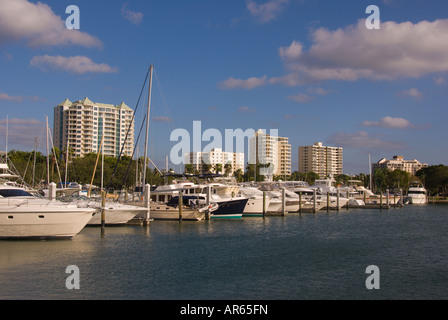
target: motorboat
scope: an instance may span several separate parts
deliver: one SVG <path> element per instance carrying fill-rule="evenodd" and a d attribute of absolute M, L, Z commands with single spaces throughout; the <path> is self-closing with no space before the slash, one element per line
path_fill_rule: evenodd
<path fill-rule="evenodd" d="M 199 221 L 204 219 L 207 214 L 211 214 L 219 208 L 219 205 L 215 203 L 211 203 L 207 204 L 205 197 L 201 196 L 201 197 L 192 195 L 188 196 L 182 196 L 182 211 L 179 210 L 179 197 L 177 196 L 172 197 L 171 200 L 166 203 L 150 203 L 150 213 L 151 219 L 158 220 L 188 220 Z"/>
<path fill-rule="evenodd" d="M 317 179 L 312 186 L 309 187 L 312 189 L 316 189 L 317 195 L 317 199 L 323 201 L 325 204 L 324 209 L 328 207 L 328 209 L 340 209 L 346 206 L 349 201 L 349 197 L 343 194 L 334 185 L 335 181 L 332 177 L 328 179 Z"/>
<path fill-rule="evenodd" d="M 299 195 L 282 186 L 277 182 L 269 182 L 265 183 L 261 183 L 259 188 L 263 191 L 266 191 L 268 196 L 272 199 L 276 199 L 282 202 L 278 212 L 282 211 L 289 212 L 297 212 L 307 203 L 307 199 L 300 199 Z M 283 208 L 283 189 L 285 192 L 285 208 Z"/>
<path fill-rule="evenodd" d="M 302 204 L 301 208 L 299 210 L 302 212 L 316 212 L 325 207 L 326 203 L 322 197 L 318 195 L 316 190 L 311 188 L 307 182 L 301 181 L 283 181 L 280 185 L 295 193 L 300 198 L 304 199 L 306 202 Z"/>
<path fill-rule="evenodd" d="M 151 191 L 151 200 L 155 203 L 166 203 L 176 196 L 179 196 L 180 192 L 182 192 L 182 196 L 189 196 L 204 197 L 206 200 L 209 193 L 209 202 L 218 204 L 219 207 L 210 214 L 210 218 L 215 219 L 238 219 L 242 218 L 243 212 L 248 201 L 248 197 L 237 196 L 237 189 L 233 188 L 224 188 L 220 185 L 216 184 L 196 184 L 189 181 L 173 181 L 172 184 L 158 186 L 155 190 Z M 210 192 L 208 192 L 207 188 L 210 188 Z"/>
<path fill-rule="evenodd" d="M 263 209 L 267 213 L 280 212 L 282 205 L 282 200 L 276 197 L 271 197 L 267 194 L 263 195 L 263 191 L 259 190 L 257 187 L 251 186 L 240 186 L 239 193 L 240 194 L 245 197 L 248 197 L 249 199 L 243 213 L 243 216 L 263 216 Z"/>
<path fill-rule="evenodd" d="M 418 205 L 427 204 L 427 191 L 423 186 L 422 184 L 418 183 L 414 184 L 411 184 L 408 190 L 407 199 L 409 204 L 416 204 Z"/>
<path fill-rule="evenodd" d="M 96 211 L 94 208 L 81 208 L 74 204 L 68 203 L 64 203 L 58 200 L 50 200 L 41 198 L 34 195 L 22 188 L 12 186 L 5 184 L 0 184 L 0 239 L 35 238 L 42 239 L 70 239 L 80 232 L 92 218 Z"/>

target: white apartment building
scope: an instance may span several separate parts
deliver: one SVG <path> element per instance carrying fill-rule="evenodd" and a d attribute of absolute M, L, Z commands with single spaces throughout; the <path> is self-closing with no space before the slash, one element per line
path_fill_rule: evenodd
<path fill-rule="evenodd" d="M 211 172 L 216 173 L 215 166 L 217 164 L 221 164 L 222 171 L 219 173 L 225 174 L 226 170 L 225 165 L 230 163 L 231 167 L 229 170 L 229 175 L 232 176 L 236 170 L 241 169 L 244 173 L 244 153 L 226 152 L 219 148 L 214 148 L 207 152 L 190 152 L 185 154 L 185 164 L 192 164 L 194 169 L 201 173 L 206 173 L 205 170 L 204 164 L 211 165 L 210 170 Z"/>
<path fill-rule="evenodd" d="M 322 179 L 330 175 L 337 175 L 343 173 L 343 148 L 339 147 L 335 147 L 323 146 L 322 142 L 316 142 L 310 146 L 299 146 L 298 153 L 299 164 L 298 171 L 302 173 L 314 172 L 318 174 L 321 179 Z"/>
<path fill-rule="evenodd" d="M 390 161 L 385 158 L 380 159 L 377 163 L 372 163 L 372 173 L 374 173 L 376 169 L 381 169 L 386 168 L 392 171 L 397 170 L 401 170 L 409 173 L 415 175 L 417 171 L 429 165 L 425 163 L 422 163 L 415 159 L 411 160 L 404 160 L 404 156 L 394 156 Z"/>
<path fill-rule="evenodd" d="M 249 139 L 249 163 L 252 164 L 256 163 L 265 165 L 270 164 L 270 167 L 266 170 L 270 173 L 266 176 L 268 180 L 272 178 L 272 175 L 291 175 L 291 146 L 288 142 L 288 138 L 275 136 L 266 133 L 259 129 L 254 136 Z"/>
<path fill-rule="evenodd" d="M 69 147 L 73 149 L 75 157 L 81 157 L 91 152 L 98 153 L 100 149 L 101 141 L 104 134 L 104 154 L 110 156 L 118 157 L 123 146 L 123 155 L 133 156 L 134 134 L 133 110 L 123 103 L 115 105 L 93 102 L 86 97 L 82 100 L 71 102 L 67 99 L 63 102 L 54 108 L 54 145 L 61 150 L 65 150 L 68 142 Z M 130 126 L 128 135 L 126 140 L 126 134 Z"/>

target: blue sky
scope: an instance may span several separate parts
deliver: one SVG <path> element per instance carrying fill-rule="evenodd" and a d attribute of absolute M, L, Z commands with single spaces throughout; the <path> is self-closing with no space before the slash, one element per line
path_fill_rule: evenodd
<path fill-rule="evenodd" d="M 225 129 L 278 129 L 279 135 L 288 137 L 292 147 L 292 171 L 297 170 L 298 146 L 321 141 L 326 145 L 344 147 L 344 173 L 351 174 L 368 171 L 368 156 L 370 152 L 373 161 L 398 155 L 430 164 L 448 164 L 447 120 L 448 58 L 448 1 L 360 0 L 329 1 L 317 0 L 279 0 L 125 1 L 41 0 L 0 0 L 0 149 L 5 151 L 6 117 L 8 117 L 8 149 L 33 150 L 34 138 L 38 136 L 40 149 L 45 150 L 43 132 L 46 115 L 52 128 L 54 107 L 66 98 L 74 102 L 88 96 L 94 102 L 118 104 L 122 101 L 134 109 L 149 65 L 155 66 L 151 108 L 150 157 L 159 167 L 164 167 L 165 157 L 176 143 L 170 141 L 170 132 L 176 128 L 192 129 L 194 119 L 202 121 L 202 131 L 208 128 Z M 66 7 L 73 4 L 80 8 L 80 30 L 65 29 Z M 377 5 L 380 10 L 380 30 L 368 30 L 365 23 L 368 5 Z M 142 122 L 145 106 L 141 102 L 136 113 L 136 132 Z"/>

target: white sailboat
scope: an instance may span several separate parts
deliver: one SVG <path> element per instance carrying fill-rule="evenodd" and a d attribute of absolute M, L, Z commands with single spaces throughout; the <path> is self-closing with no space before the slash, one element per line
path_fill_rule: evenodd
<path fill-rule="evenodd" d="M 139 214 L 146 213 L 148 209 L 142 207 L 124 204 L 116 202 L 111 202 L 105 201 L 103 206 L 102 199 L 98 198 L 93 198 L 89 199 L 77 200 L 78 206 L 90 208 L 95 208 L 99 214 L 94 215 L 88 223 L 89 226 L 101 226 L 103 222 L 102 219 L 102 210 L 104 210 L 104 216 L 105 214 L 104 223 L 106 225 L 120 225 L 125 224 Z M 101 173 L 101 194 L 103 194 L 104 166 L 104 137 L 101 138 L 100 151 L 102 156 Z M 92 178 L 92 184 L 96 169 L 95 169 Z M 98 161 L 99 153 L 97 159 Z"/>

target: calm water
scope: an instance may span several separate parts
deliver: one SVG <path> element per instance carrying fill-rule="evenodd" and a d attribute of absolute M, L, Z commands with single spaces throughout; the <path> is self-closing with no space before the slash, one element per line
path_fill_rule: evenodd
<path fill-rule="evenodd" d="M 405 208 L 385 210 L 353 209 L 327 213 L 291 215 L 284 217 L 246 218 L 240 221 L 154 222 L 148 227 L 135 226 L 109 227 L 101 237 L 100 228 L 86 228 L 72 240 L 56 241 L 0 241 L 0 299 L 126 299 L 201 300 L 205 299 L 228 300 L 363 299 L 448 299 L 448 205 L 409 206 Z M 367 276 L 365 268 L 374 264 L 380 268 L 380 290 L 367 290 L 365 284 Z M 65 270 L 68 265 L 77 265 L 80 271 L 80 290 L 67 290 L 65 283 L 68 275 Z"/>

